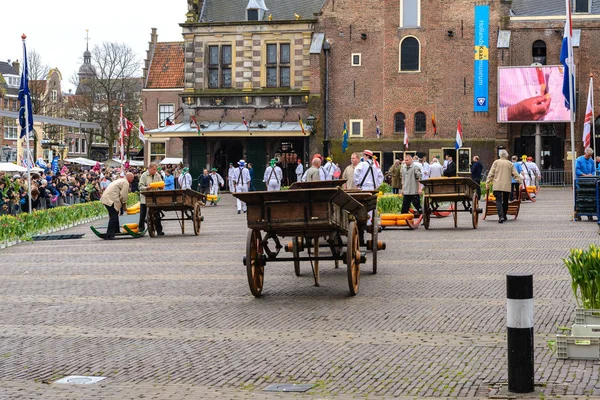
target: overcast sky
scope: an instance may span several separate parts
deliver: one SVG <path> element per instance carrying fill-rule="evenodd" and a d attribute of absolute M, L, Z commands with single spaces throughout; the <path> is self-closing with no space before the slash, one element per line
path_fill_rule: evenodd
<path fill-rule="evenodd" d="M 103 42 L 115 42 L 128 44 L 136 53 L 141 63 L 145 57 L 152 28 L 157 28 L 158 41 L 183 41 L 179 24 L 185 21 L 185 14 L 187 10 L 187 0 L 105 0 L 99 1 L 77 0 L 18 0 L 16 1 L 2 1 L 0 12 L 2 19 L 0 23 L 0 61 L 21 60 L 23 56 L 21 36 L 24 32 L 27 36 L 26 42 L 28 51 L 34 49 L 41 56 L 42 62 L 52 68 L 58 68 L 63 76 L 62 87 L 65 92 L 74 88 L 70 82 L 72 76 L 82 65 L 86 42 L 86 29 L 89 29 L 90 49 Z"/>

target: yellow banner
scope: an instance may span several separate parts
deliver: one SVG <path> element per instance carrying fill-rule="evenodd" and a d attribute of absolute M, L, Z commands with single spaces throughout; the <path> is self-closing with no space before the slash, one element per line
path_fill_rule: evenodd
<path fill-rule="evenodd" d="M 475 60 L 478 61 L 489 60 L 489 51 L 487 46 L 474 46 L 475 52 L 474 50 Z"/>

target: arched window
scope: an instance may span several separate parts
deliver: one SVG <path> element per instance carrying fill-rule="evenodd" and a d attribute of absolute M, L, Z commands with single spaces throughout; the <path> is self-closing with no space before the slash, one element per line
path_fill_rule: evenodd
<path fill-rule="evenodd" d="M 403 132 L 405 127 L 405 115 L 401 112 L 399 112 L 394 115 L 394 132 Z"/>
<path fill-rule="evenodd" d="M 414 131 L 417 132 L 425 132 L 426 130 L 426 117 L 425 113 L 421 112 L 417 112 L 414 116 Z"/>
<path fill-rule="evenodd" d="M 420 46 L 419 42 L 416 37 L 409 36 L 404 38 L 403 38 L 400 44 L 400 71 L 420 71 Z"/>
<path fill-rule="evenodd" d="M 543 40 L 538 40 L 533 43 L 532 50 L 532 58 L 534 63 L 538 63 L 544 65 L 546 65 L 546 44 Z"/>

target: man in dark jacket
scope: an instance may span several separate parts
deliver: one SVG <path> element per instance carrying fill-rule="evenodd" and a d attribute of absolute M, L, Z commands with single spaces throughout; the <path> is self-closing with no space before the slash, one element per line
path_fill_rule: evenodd
<path fill-rule="evenodd" d="M 477 183 L 478 185 L 480 184 L 482 175 L 483 166 L 480 162 L 478 156 L 473 156 L 472 160 L 473 162 L 470 169 L 471 173 L 471 179 Z M 476 190 L 478 195 L 478 199 L 482 198 L 481 197 L 481 188 L 482 187 L 478 186 Z"/>
<path fill-rule="evenodd" d="M 456 165 L 453 160 L 452 156 L 448 155 L 447 156 L 447 165 L 445 170 L 443 174 L 447 177 L 456 177 L 457 171 L 456 169 Z"/>
<path fill-rule="evenodd" d="M 198 184 L 199 192 L 206 195 L 209 194 L 210 188 L 212 181 L 212 179 L 208 172 L 207 168 L 203 170 L 203 175 L 201 175 L 198 179 Z"/>

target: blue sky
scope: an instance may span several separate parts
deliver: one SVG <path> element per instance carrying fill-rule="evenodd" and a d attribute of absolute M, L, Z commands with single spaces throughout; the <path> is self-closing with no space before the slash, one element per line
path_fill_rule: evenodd
<path fill-rule="evenodd" d="M 136 53 L 140 61 L 144 60 L 150 38 L 151 28 L 157 28 L 158 41 L 182 41 L 181 28 L 178 24 L 184 22 L 187 9 L 187 1 L 183 0 L 160 1 L 156 0 L 104 0 L 100 1 L 78 0 L 28 0 L 2 2 L 1 10 L 2 20 L 0 27 L 0 60 L 21 60 L 23 56 L 21 34 L 26 33 L 28 51 L 34 49 L 40 54 L 42 61 L 50 67 L 59 69 L 63 77 L 62 85 L 65 92 L 72 87 L 70 80 L 81 64 L 85 45 L 86 29 L 89 29 L 90 49 L 96 44 L 104 42 L 116 42 L 128 44 Z"/>

